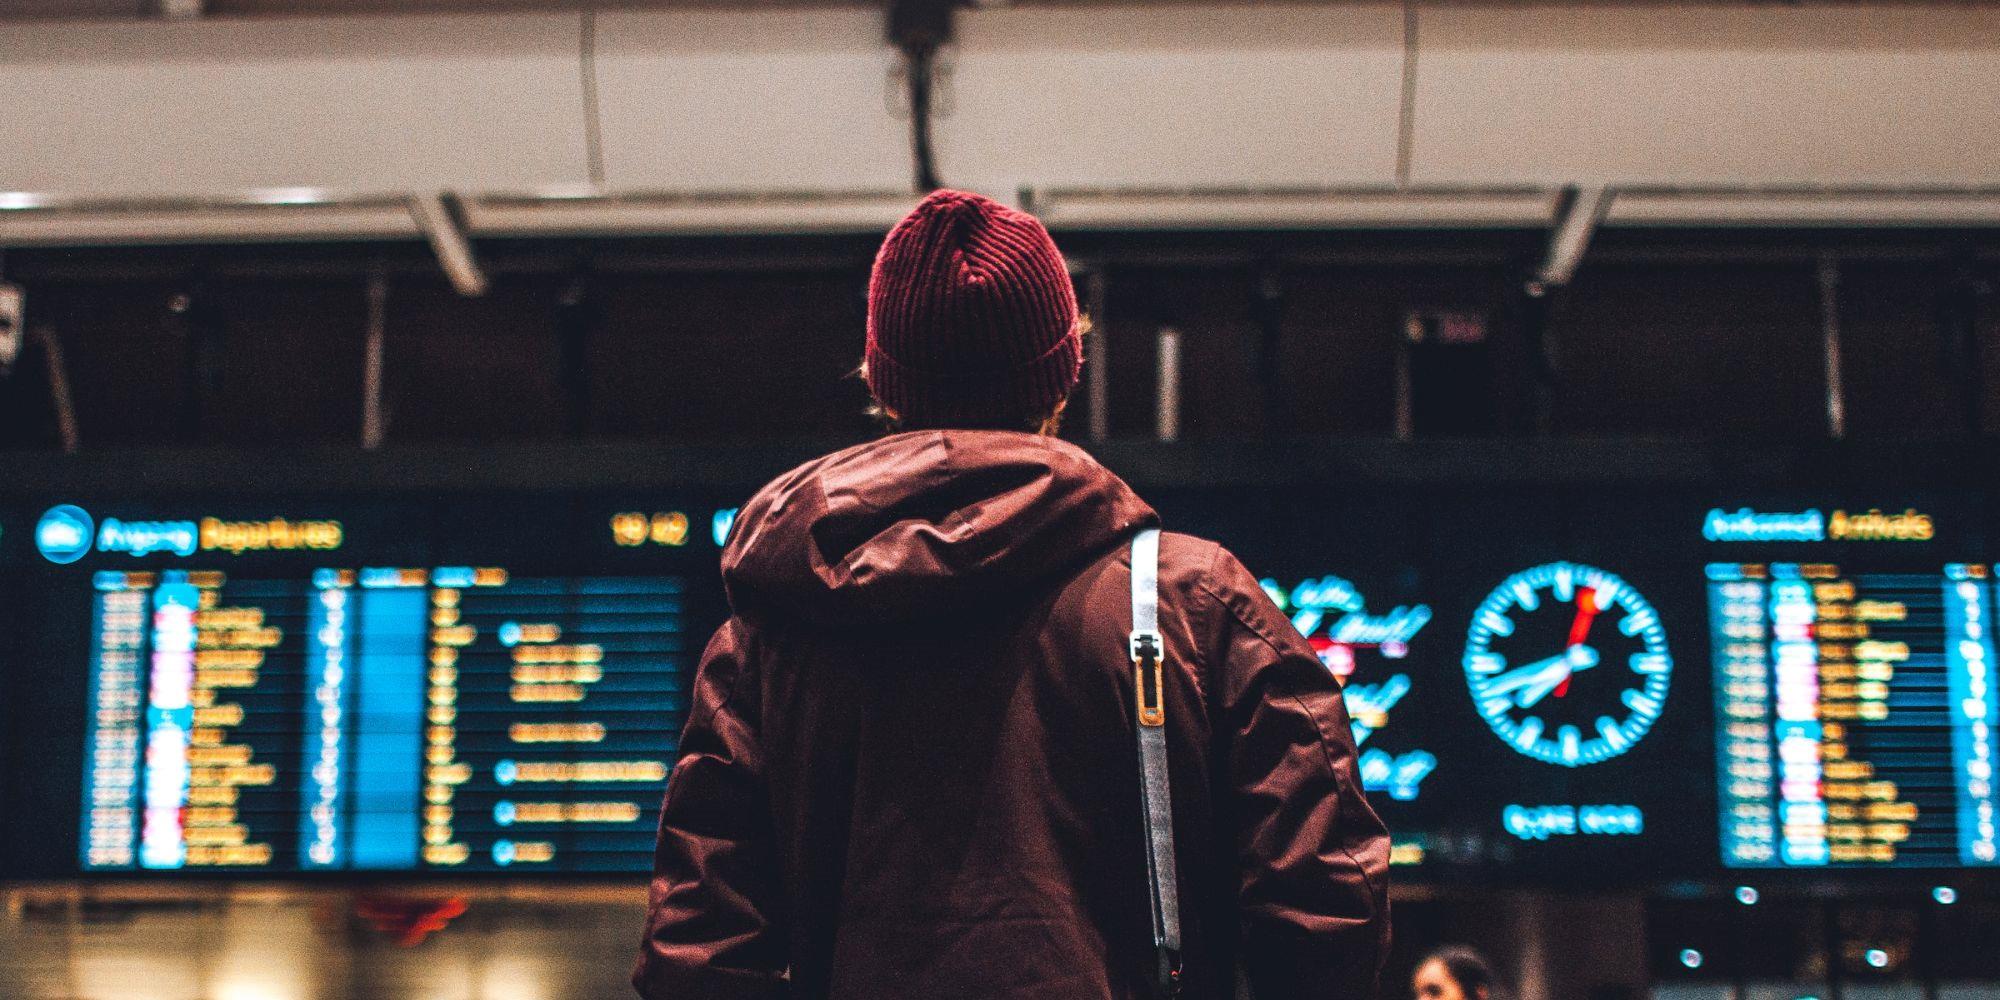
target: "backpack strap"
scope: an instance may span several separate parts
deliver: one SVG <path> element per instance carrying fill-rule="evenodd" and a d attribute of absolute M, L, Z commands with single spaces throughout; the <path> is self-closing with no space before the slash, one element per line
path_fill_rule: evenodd
<path fill-rule="evenodd" d="M 1162 997 L 1178 995 L 1181 940 L 1177 890 L 1177 876 L 1165 738 L 1164 649 L 1158 626 L 1158 569 L 1159 529 L 1146 529 L 1134 536 L 1131 549 L 1132 629 L 1128 646 L 1134 665 L 1138 749 L 1141 767 L 1141 805 L 1147 828 L 1146 849 L 1150 888 L 1153 937 L 1158 960 L 1156 984 Z"/>

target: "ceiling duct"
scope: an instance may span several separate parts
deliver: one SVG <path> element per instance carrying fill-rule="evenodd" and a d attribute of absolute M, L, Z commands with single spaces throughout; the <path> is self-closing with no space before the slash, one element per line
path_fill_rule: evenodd
<path fill-rule="evenodd" d="M 1604 221 L 1610 226 L 1736 227 L 2000 227 L 2000 187 L 1929 188 L 1801 187 L 1736 188 L 1732 189 L 1680 187 L 1622 188 Z"/>
<path fill-rule="evenodd" d="M 391 197 L 342 197 L 296 189 L 279 189 L 223 199 L 73 199 L 23 192 L 0 192 L 0 245 L 19 246 L 35 245 L 142 244 L 372 239 L 412 239 L 421 235 L 403 199 Z"/>
<path fill-rule="evenodd" d="M 605 195 L 581 191 L 556 191 L 468 198 L 462 203 L 469 229 L 479 236 L 701 235 L 884 232 L 911 207 L 914 199 L 909 191 L 737 193 L 640 193 Z"/>
<path fill-rule="evenodd" d="M 1024 203 L 1054 229 L 1117 229 L 1150 230 L 1198 229 L 1541 228 L 1555 215 L 1558 193 L 1551 189 L 1524 188 L 1404 189 L 1369 186 L 1365 187 L 1226 189 L 1063 188 L 1031 189 L 1024 193 Z"/>

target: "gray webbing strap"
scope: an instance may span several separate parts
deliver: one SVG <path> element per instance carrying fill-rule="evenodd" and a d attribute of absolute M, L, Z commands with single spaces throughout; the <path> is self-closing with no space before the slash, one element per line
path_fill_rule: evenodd
<path fill-rule="evenodd" d="M 1158 958 L 1158 985 L 1164 997 L 1177 993 L 1181 942 L 1171 805 L 1165 740 L 1164 651 L 1157 620 L 1158 598 L 1157 590 L 1159 529 L 1147 529 L 1134 536 L 1131 553 L 1132 619 L 1130 650 L 1134 666 L 1142 804 L 1147 826 L 1147 863 L 1151 886 L 1153 935 Z"/>

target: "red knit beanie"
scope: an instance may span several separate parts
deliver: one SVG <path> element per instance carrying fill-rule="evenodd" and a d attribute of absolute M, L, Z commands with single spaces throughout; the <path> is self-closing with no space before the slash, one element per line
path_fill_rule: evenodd
<path fill-rule="evenodd" d="M 913 427 L 1009 427 L 1050 413 L 1076 384 L 1082 361 L 1076 300 L 1064 261 L 1044 226 L 1033 217 L 976 194 L 942 189 L 928 196 L 890 231 L 875 260 L 869 291 L 865 378 L 875 399 Z"/>

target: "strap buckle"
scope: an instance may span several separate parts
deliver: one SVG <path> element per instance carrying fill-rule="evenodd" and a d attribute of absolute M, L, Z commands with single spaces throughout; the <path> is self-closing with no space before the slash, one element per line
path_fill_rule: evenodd
<path fill-rule="evenodd" d="M 1135 682 L 1137 717 L 1141 726 L 1156 727 L 1164 726 L 1164 688 L 1163 679 L 1164 649 L 1161 637 L 1157 632 L 1135 630 L 1130 634 L 1129 649 L 1135 668 Z"/>
<path fill-rule="evenodd" d="M 1162 946 L 1159 950 L 1158 983 L 1162 997 L 1166 1000 L 1176 1000 L 1183 995 L 1184 986 L 1182 957 L 1178 950 Z"/>

